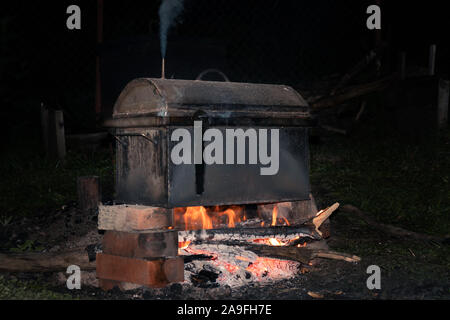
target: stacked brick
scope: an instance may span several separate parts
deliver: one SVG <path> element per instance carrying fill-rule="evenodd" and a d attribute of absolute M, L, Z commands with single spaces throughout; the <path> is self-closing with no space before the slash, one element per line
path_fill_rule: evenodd
<path fill-rule="evenodd" d="M 178 256 L 178 232 L 172 228 L 172 209 L 123 205 L 121 206 L 99 206 L 99 230 L 105 230 L 103 241 L 103 252 L 97 254 L 97 274 L 101 289 L 110 290 L 116 286 L 123 290 L 131 289 L 139 286 L 158 287 L 163 287 L 171 283 L 184 281 L 184 263 L 182 258 Z"/>

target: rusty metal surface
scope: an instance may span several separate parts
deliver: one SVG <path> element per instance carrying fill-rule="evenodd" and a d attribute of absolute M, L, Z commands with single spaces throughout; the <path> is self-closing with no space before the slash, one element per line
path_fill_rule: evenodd
<path fill-rule="evenodd" d="M 191 117 L 199 111 L 204 112 L 206 117 L 215 118 L 254 117 L 266 116 L 276 118 L 309 118 L 308 106 L 305 100 L 295 90 L 288 86 L 280 85 L 203 81 L 156 79 L 142 79 L 134 80 L 128 84 L 119 97 L 114 107 L 113 119 L 117 119 L 147 116 L 154 117 Z"/>
<path fill-rule="evenodd" d="M 152 79 L 138 79 L 131 82 L 124 90 L 116 103 L 114 117 L 110 124 L 113 128 L 117 144 L 116 180 L 117 202 L 171 208 L 177 207 L 263 203 L 308 200 L 310 191 L 309 173 L 308 125 L 311 118 L 307 104 L 297 92 L 288 86 L 222 82 Z M 224 133 L 227 128 L 239 127 L 240 129 L 279 128 L 279 172 L 272 176 L 264 176 L 259 173 L 262 165 L 246 164 L 209 165 L 189 164 L 176 165 L 171 162 L 170 153 L 175 143 L 170 141 L 171 133 L 178 128 L 186 128 L 192 135 L 194 120 L 201 120 L 205 127 L 219 129 Z"/>

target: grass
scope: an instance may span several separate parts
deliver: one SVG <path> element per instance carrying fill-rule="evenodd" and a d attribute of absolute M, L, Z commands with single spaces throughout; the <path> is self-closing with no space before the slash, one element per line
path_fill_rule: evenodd
<path fill-rule="evenodd" d="M 113 191 L 113 166 L 111 154 L 107 152 L 102 152 L 87 154 L 72 152 L 68 153 L 65 164 L 48 160 L 31 146 L 3 154 L 0 160 L 0 215 L 4 223 L 11 223 L 11 218 L 22 217 L 28 217 L 50 213 L 77 199 L 76 188 L 77 176 L 94 175 L 99 176 L 104 197 L 112 197 Z"/>
<path fill-rule="evenodd" d="M 40 282 L 36 281 L 27 281 L 19 280 L 15 278 L 6 279 L 4 276 L 0 275 L 0 300 L 72 300 L 74 299 L 72 295 L 59 293 L 53 291 L 49 288 Z"/>
<path fill-rule="evenodd" d="M 312 185 L 317 187 L 320 195 L 328 202 L 340 202 L 344 204 L 352 204 L 364 211 L 373 214 L 379 221 L 404 227 L 419 232 L 447 235 L 450 228 L 450 134 L 448 130 L 437 137 L 430 137 L 419 142 L 408 142 L 391 132 L 370 131 L 365 128 L 363 133 L 348 137 L 333 136 L 325 143 L 311 146 L 311 177 Z"/>

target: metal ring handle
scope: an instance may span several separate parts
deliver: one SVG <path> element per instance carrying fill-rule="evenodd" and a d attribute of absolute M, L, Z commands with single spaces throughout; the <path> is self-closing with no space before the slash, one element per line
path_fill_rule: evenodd
<path fill-rule="evenodd" d="M 210 73 L 216 73 L 222 76 L 225 82 L 230 82 L 229 78 L 221 71 L 217 69 L 208 69 L 203 71 L 197 76 L 196 81 L 203 80 L 202 78 L 207 74 Z"/>

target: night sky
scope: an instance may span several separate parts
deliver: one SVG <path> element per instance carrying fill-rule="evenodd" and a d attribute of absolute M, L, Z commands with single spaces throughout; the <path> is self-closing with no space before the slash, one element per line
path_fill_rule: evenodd
<path fill-rule="evenodd" d="M 10 125 L 34 126 L 41 101 L 55 108 L 63 108 L 68 115 L 67 126 L 82 130 L 95 126 L 95 71 L 97 54 L 101 59 L 103 107 L 108 113 L 123 85 L 133 78 L 141 76 L 158 76 L 160 63 L 158 31 L 159 27 L 158 9 L 161 1 L 141 1 L 123 2 L 106 0 L 104 5 L 103 44 L 97 44 L 97 1 L 16 1 L 3 6 L 1 11 L 2 35 L 1 59 L 2 101 L 1 116 L 14 118 Z M 367 15 L 365 11 L 371 1 L 285 1 L 185 0 L 185 8 L 176 26 L 171 29 L 169 37 L 168 62 L 169 77 L 192 79 L 203 69 L 220 66 L 232 81 L 274 83 L 283 83 L 307 87 L 314 81 L 326 75 L 345 72 L 376 45 L 375 31 L 369 31 L 365 26 Z M 428 1 L 426 5 L 412 1 L 382 1 L 382 40 L 389 44 L 389 52 L 386 64 L 393 70 L 399 51 L 408 51 L 408 63 L 426 66 L 428 59 L 428 48 L 431 43 L 437 43 L 437 71 L 441 74 L 449 74 L 449 48 L 446 33 L 449 27 L 444 1 Z M 67 30 L 66 25 L 66 8 L 71 4 L 79 5 L 82 12 L 82 30 Z"/>

